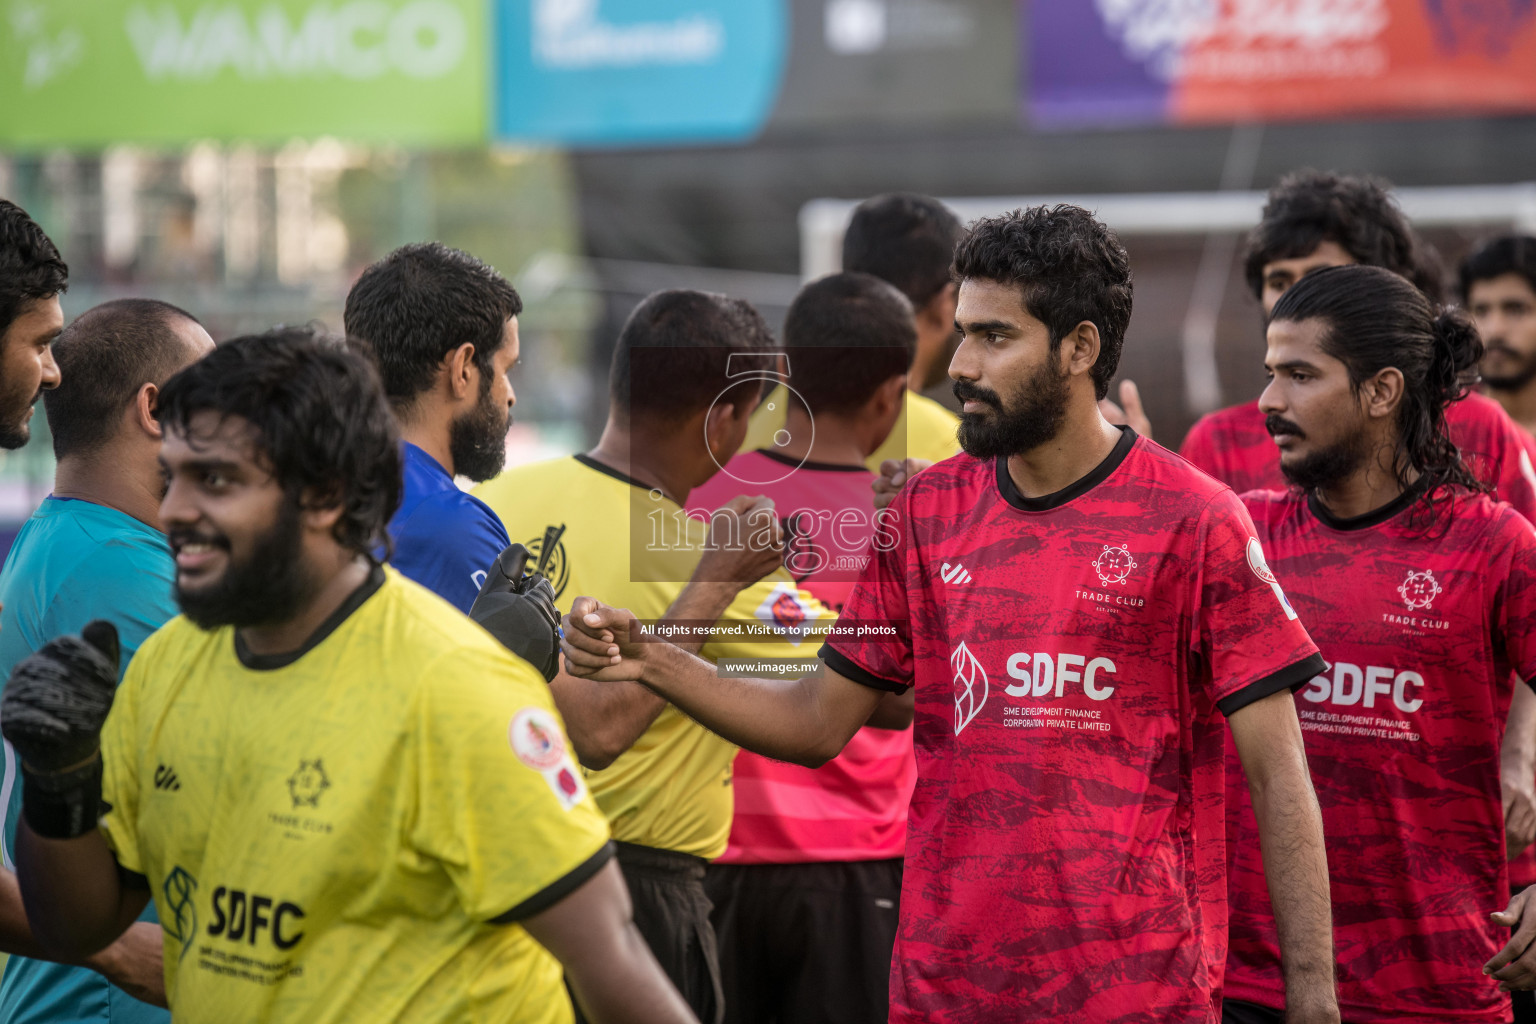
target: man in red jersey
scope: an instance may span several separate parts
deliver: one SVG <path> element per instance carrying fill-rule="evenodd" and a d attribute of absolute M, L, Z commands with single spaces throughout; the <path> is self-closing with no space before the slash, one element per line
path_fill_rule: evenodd
<path fill-rule="evenodd" d="M 1480 369 L 1485 390 L 1526 433 L 1536 432 L 1536 236 L 1504 235 L 1487 240 L 1466 257 L 1459 268 L 1460 298 L 1484 340 L 1485 350 Z M 1531 825 L 1536 825 L 1536 807 L 1520 799 L 1505 822 L 1511 848 L 1510 885 L 1519 891 L 1536 882 L 1536 850 L 1529 849 L 1517 856 L 1515 851 L 1533 838 Z M 1516 1024 L 1536 1023 L 1536 1000 L 1529 992 L 1517 991 L 1513 997 Z M 1536 744 L 1528 729 L 1523 736 L 1528 746 Z M 1518 815 L 1521 808 L 1531 810 L 1523 819 Z M 1512 793 L 1506 785 L 1506 802 Z M 1521 735 L 1511 730 L 1511 739 Z"/>
<path fill-rule="evenodd" d="M 1412 282 L 1433 302 L 1441 301 L 1441 284 L 1435 259 L 1419 242 L 1382 180 L 1305 170 L 1286 176 L 1271 192 L 1261 221 L 1250 236 L 1243 269 L 1267 319 L 1284 292 L 1311 271 L 1331 266 L 1358 264 L 1382 267 Z M 1536 443 L 1488 397 L 1470 392 L 1446 409 L 1447 432 L 1471 471 L 1526 518 L 1536 523 Z M 1213 412 L 1197 422 L 1186 437 L 1179 454 L 1239 492 L 1286 488 L 1276 447 L 1265 429 L 1265 417 L 1256 401 Z M 1536 776 L 1525 768 L 1536 745 L 1536 693 L 1521 687 L 1514 698 L 1506 772 L 1502 781 L 1513 883 L 1520 887 L 1536 882 L 1536 853 L 1529 849 L 1536 836 Z"/>
<path fill-rule="evenodd" d="M 1287 176 L 1270 192 L 1261 222 L 1250 235 L 1244 268 L 1246 278 L 1267 319 L 1281 295 L 1307 273 L 1323 267 L 1356 264 L 1383 267 L 1415 283 L 1433 301 L 1441 301 L 1441 287 L 1433 256 L 1422 247 L 1382 181 L 1372 178 L 1303 170 Z M 1492 400 L 1472 393 L 1447 410 L 1450 437 L 1476 475 L 1525 516 L 1536 520 L 1536 473 L 1531 469 L 1536 446 Z M 1250 402 L 1206 415 L 1191 428 L 1178 453 L 1239 493 L 1259 489 L 1282 489 L 1287 485 L 1257 402 Z"/>
<path fill-rule="evenodd" d="M 1221 744 L 1229 724 L 1250 779 L 1281 930 L 1290 1021 L 1337 1021 L 1322 835 L 1291 692 L 1325 666 L 1265 565 L 1252 525 L 1233 493 L 1158 446 L 1103 420 L 1097 405 L 1115 371 L 1132 306 L 1128 256 L 1111 232 L 1082 208 L 1058 205 L 978 221 L 956 251 L 960 345 L 949 369 L 962 404 L 961 454 L 917 475 L 893 505 L 900 517 L 893 543 L 878 543 L 822 653 L 823 672 L 800 680 L 724 679 L 671 644 L 647 642 L 627 613 L 580 598 L 566 619 L 565 653 L 573 671 L 640 681 L 713 729 L 764 755 L 816 766 L 837 753 L 887 693 L 915 688 L 918 780 L 910 809 L 900 923 L 890 985 L 891 1021 L 980 1024 L 1026 1020 L 1216 1022 L 1225 954 L 1227 904 L 1221 842 L 1225 804 Z"/>
<path fill-rule="evenodd" d="M 898 915 L 907 811 L 916 773 L 911 731 L 866 727 L 856 733 L 842 753 L 816 770 L 742 751 L 733 762 L 735 808 L 728 849 L 705 874 L 720 951 L 726 1024 L 883 1024 L 888 1018 L 887 986 Z M 802 288 L 787 312 L 784 329 L 791 385 L 801 400 L 788 403 L 786 445 L 739 453 L 714 478 L 689 494 L 688 507 L 706 517 L 740 495 L 765 494 L 793 529 L 785 563 L 800 586 L 832 609 L 841 609 L 867 561 L 877 529 L 895 513 L 874 510 L 867 459 L 890 435 L 901 412 L 908 372 L 918 340 L 910 302 L 895 287 L 867 273 L 837 273 Z"/>
<path fill-rule="evenodd" d="M 1265 364 L 1272 380 L 1258 401 L 1292 490 L 1243 495 L 1265 550 L 1331 668 L 1313 679 L 1297 702 L 1328 841 L 1341 1014 L 1351 1024 L 1510 1020 L 1509 1000 L 1476 969 L 1499 949 L 1501 937 L 1486 915 L 1508 889 L 1500 794 L 1500 746 L 1515 684 L 1536 677 L 1536 532 L 1516 511 L 1487 497 L 1447 436 L 1445 407 L 1462 392 L 1483 351 L 1475 327 L 1462 313 L 1438 309 L 1409 282 L 1382 268 L 1339 267 L 1308 274 L 1273 309 Z M 1230 1024 L 1280 1022 L 1287 997 L 1254 820 L 1246 805 L 1242 768 L 1229 756 L 1229 846 L 1232 919 L 1223 1019 Z"/>

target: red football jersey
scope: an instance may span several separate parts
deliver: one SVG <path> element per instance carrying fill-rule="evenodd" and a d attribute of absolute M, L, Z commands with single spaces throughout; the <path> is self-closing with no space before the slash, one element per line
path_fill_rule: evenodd
<path fill-rule="evenodd" d="M 829 668 L 868 685 L 898 691 L 915 685 L 918 779 L 910 809 L 901 914 L 891 981 L 891 1021 L 979 1024 L 1026 1020 L 1216 1022 L 1226 935 L 1222 718 L 1252 701 L 1307 681 L 1324 665 L 1267 568 L 1247 514 L 1232 492 L 1159 446 L 1125 429 L 1120 444 L 1095 471 L 1062 492 L 1032 500 L 1019 495 L 1003 461 L 956 456 L 916 476 L 895 504 L 901 517 L 894 545 L 878 545 L 822 655 Z"/>
<path fill-rule="evenodd" d="M 1330 865 L 1341 1015 L 1351 1022 L 1508 1021 L 1509 1001 L 1479 969 L 1509 937 L 1486 916 L 1508 900 L 1498 754 L 1516 673 L 1536 679 L 1536 530 L 1508 506 L 1481 495 L 1460 495 L 1429 532 L 1409 521 L 1410 494 L 1368 516 L 1342 522 L 1294 492 L 1260 492 L 1243 496 L 1273 567 L 1331 667 L 1296 697 L 1307 754 L 1322 811 Z M 1226 995 L 1278 1008 L 1284 1004 L 1274 927 L 1246 783 L 1229 745 L 1229 852 L 1232 913 Z"/>
<path fill-rule="evenodd" d="M 718 864 L 777 864 L 894 859 L 904 855 L 907 807 L 916 775 L 911 729 L 891 730 L 861 728 L 838 756 L 816 770 L 740 751 L 733 763 L 734 810 L 729 845 Z M 876 475 L 864 467 L 798 461 L 767 449 L 737 454 L 718 475 L 689 494 L 688 509 L 706 514 L 742 494 L 764 494 L 773 499 L 779 517 L 797 521 L 786 564 L 799 585 L 832 609 L 840 609 L 867 562 L 877 522 L 872 487 Z"/>
<path fill-rule="evenodd" d="M 1476 392 L 1446 407 L 1447 432 L 1476 478 L 1493 487 L 1497 498 L 1507 502 L 1528 519 L 1536 523 L 1536 440 L 1519 428 L 1496 402 Z M 1256 401 L 1207 414 L 1193 425 L 1178 453 L 1240 494 L 1250 491 L 1285 490 L 1288 485 L 1280 469 L 1278 448 L 1264 427 L 1265 418 Z"/>
<path fill-rule="evenodd" d="M 1446 407 L 1448 433 L 1479 480 L 1493 487 L 1496 498 L 1507 502 L 1528 520 L 1536 524 L 1536 470 L 1533 466 L 1536 440 L 1514 423 L 1496 402 L 1476 392 Z M 1248 491 L 1285 490 L 1288 486 L 1280 470 L 1278 450 L 1264 428 L 1264 417 L 1256 401 L 1211 413 L 1197 422 L 1186 437 L 1179 454 L 1241 494 Z M 1510 862 L 1511 884 L 1519 889 L 1536 883 L 1536 846 Z"/>

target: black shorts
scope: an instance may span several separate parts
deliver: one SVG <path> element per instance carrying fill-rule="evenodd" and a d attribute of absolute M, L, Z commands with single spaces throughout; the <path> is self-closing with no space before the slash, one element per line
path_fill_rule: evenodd
<path fill-rule="evenodd" d="M 1240 1000 L 1224 999 L 1222 1005 L 1222 1024 L 1283 1024 L 1283 1012 L 1269 1007 Z"/>
<path fill-rule="evenodd" d="M 616 842 L 616 855 L 632 901 L 634 923 L 664 971 L 702 1024 L 721 1024 L 723 1009 L 720 968 L 714 930 L 710 920 L 711 904 L 704 887 L 706 860 L 687 854 Z M 584 1024 L 584 1019 L 577 1008 L 577 1024 Z"/>
<path fill-rule="evenodd" d="M 711 865 L 705 883 L 715 907 L 714 920 L 720 946 L 727 1024 L 886 1024 L 890 965 L 897 925 L 902 873 L 901 859 L 781 865 Z"/>

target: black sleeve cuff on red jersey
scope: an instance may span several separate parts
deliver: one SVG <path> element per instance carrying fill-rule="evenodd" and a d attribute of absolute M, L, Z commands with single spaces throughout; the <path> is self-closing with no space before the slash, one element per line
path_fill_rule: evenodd
<path fill-rule="evenodd" d="M 899 694 L 904 694 L 912 684 L 887 679 L 870 672 L 827 644 L 823 644 L 818 653 L 820 660 L 831 670 L 857 683 L 873 689 Z"/>
<path fill-rule="evenodd" d="M 1218 708 L 1224 715 L 1229 717 L 1238 710 L 1284 689 L 1295 689 L 1304 685 L 1315 676 L 1327 670 L 1328 664 L 1318 652 L 1309 657 L 1271 674 L 1218 701 Z"/>
<path fill-rule="evenodd" d="M 591 857 L 566 875 L 509 910 L 491 919 L 492 924 L 510 924 L 529 918 L 549 909 L 579 888 L 598 873 L 614 856 L 615 848 L 612 842 L 608 842 Z"/>

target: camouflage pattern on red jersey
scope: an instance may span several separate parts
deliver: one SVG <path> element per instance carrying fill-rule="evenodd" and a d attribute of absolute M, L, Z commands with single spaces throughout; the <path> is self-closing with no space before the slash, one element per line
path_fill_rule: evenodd
<path fill-rule="evenodd" d="M 822 649 L 830 667 L 872 686 L 916 687 L 917 786 L 911 803 L 901 917 L 891 983 L 891 1021 L 980 1024 L 1026 1020 L 1216 1022 L 1225 949 L 1225 893 L 1221 838 L 1224 812 L 1220 706 L 1227 711 L 1310 677 L 1322 667 L 1314 646 L 1274 585 L 1263 578 L 1253 529 L 1235 494 L 1156 445 L 1127 431 L 1113 455 L 1077 486 L 1035 503 L 1017 496 L 1004 464 L 958 456 L 917 475 L 899 500 L 899 543 L 876 553 L 844 609 L 841 635 Z M 901 623 L 895 639 L 849 637 L 861 623 Z"/>
<path fill-rule="evenodd" d="M 1327 523 L 1296 493 L 1264 492 L 1244 496 L 1274 569 L 1331 666 L 1296 697 L 1307 754 L 1323 814 L 1331 874 L 1341 1014 L 1350 1022 L 1506 1021 L 1509 1001 L 1479 969 L 1509 937 L 1486 916 L 1508 900 L 1498 754 L 1516 670 L 1529 679 L 1536 669 L 1536 531 L 1510 507 L 1481 496 L 1459 495 L 1448 518 L 1428 533 L 1407 523 L 1406 500 L 1354 523 Z M 1279 1008 L 1284 998 L 1272 917 L 1245 780 L 1228 743 L 1230 881 L 1232 916 L 1227 996 Z"/>

